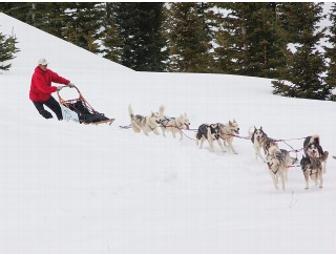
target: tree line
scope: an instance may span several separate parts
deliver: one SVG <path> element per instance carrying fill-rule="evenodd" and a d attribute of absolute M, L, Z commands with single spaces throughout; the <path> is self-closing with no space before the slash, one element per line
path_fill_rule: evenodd
<path fill-rule="evenodd" d="M 102 2 L 30 3 L 0 3 L 0 11 L 111 60 L 138 71 L 146 71 L 223 73 L 273 78 L 274 93 L 292 97 L 323 99 L 334 99 L 331 92 L 336 86 L 336 4 L 333 4 L 328 17 L 332 24 L 327 30 L 318 27 L 319 22 L 326 17 L 323 14 L 323 3 L 251 2 L 226 3 L 194 2 L 167 3 L 151 2 Z M 321 40 L 326 40 L 331 46 L 318 50 Z"/>

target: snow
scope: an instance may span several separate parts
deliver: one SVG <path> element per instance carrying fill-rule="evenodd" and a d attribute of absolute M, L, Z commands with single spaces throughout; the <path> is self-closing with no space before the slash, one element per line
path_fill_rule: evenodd
<path fill-rule="evenodd" d="M 224 253 L 334 253 L 336 249 L 336 225 L 333 220 L 336 213 L 336 160 L 329 158 L 323 190 L 314 187 L 305 191 L 303 175 L 300 169 L 290 168 L 287 191 L 275 191 L 265 164 L 255 159 L 251 141 L 238 139 L 233 142 L 238 154 L 210 152 L 207 145 L 202 149 L 197 148 L 194 141 L 186 137 L 181 141 L 169 137 L 137 134 L 118 127 L 129 124 L 127 107 L 130 103 L 136 113 L 147 114 L 158 109 L 161 104 L 165 105 L 167 116 L 176 116 L 184 112 L 188 114 L 193 129 L 203 123 L 226 122 L 235 118 L 241 127 L 241 136 L 246 136 L 250 127 L 261 125 L 270 136 L 276 138 L 295 138 L 318 133 L 324 148 L 335 156 L 336 144 L 334 128 L 335 102 L 287 98 L 273 95 L 270 80 L 266 79 L 228 75 L 136 72 L 95 55 L 5 15 L 0 13 L 0 32 L 10 33 L 13 29 L 19 42 L 19 52 L 11 70 L 0 75 L 1 136 L 0 159 L 0 253 Z M 89 102 L 98 110 L 116 119 L 112 126 L 80 125 L 74 122 L 42 119 L 28 98 L 30 79 L 37 60 L 45 56 L 50 63 L 50 68 L 75 83 Z M 302 148 L 301 140 L 289 142 L 295 148 Z M 194 137 L 194 132 L 186 131 L 187 136 Z"/>

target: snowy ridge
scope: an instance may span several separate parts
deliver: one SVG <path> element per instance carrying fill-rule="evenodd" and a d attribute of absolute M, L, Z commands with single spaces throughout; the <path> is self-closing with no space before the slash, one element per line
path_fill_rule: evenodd
<path fill-rule="evenodd" d="M 264 162 L 256 161 L 251 143 L 245 140 L 234 140 L 238 155 L 209 151 L 207 146 L 201 151 L 192 140 L 185 138 L 181 142 L 170 137 L 136 134 L 117 126 L 130 124 L 126 106 L 131 103 L 135 113 L 146 114 L 157 110 L 161 104 L 165 105 L 168 117 L 187 112 L 193 129 L 202 123 L 223 122 L 235 118 L 240 125 L 241 135 L 246 136 L 250 127 L 262 125 L 269 136 L 276 138 L 294 138 L 319 133 L 323 147 L 332 154 L 336 155 L 335 121 L 336 103 L 311 100 L 284 98 L 272 95 L 271 81 L 266 79 L 225 75 L 157 73 L 136 72 L 98 57 L 86 51 L 0 13 L 0 31 L 8 33 L 13 28 L 19 42 L 19 52 L 11 70 L 0 75 L 0 106 L 2 114 L 0 148 L 0 252 L 5 253 L 60 253 L 64 252 L 90 253 L 175 253 L 333 253 L 336 249 L 336 226 L 333 222 L 336 211 L 336 160 L 329 159 L 323 190 L 313 187 L 306 192 L 301 170 L 291 168 L 287 192 L 275 191 Z M 50 68 L 75 83 L 89 102 L 98 110 L 117 119 L 112 126 L 82 126 L 72 122 L 59 122 L 54 119 L 47 121 L 41 118 L 28 98 L 30 78 L 36 62 L 42 56 L 50 60 Z M 302 148 L 302 141 L 292 141 L 293 148 Z M 195 133 L 187 132 L 192 138 Z"/>

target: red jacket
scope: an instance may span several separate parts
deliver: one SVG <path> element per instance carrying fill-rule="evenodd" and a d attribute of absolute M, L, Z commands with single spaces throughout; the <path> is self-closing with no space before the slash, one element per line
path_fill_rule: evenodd
<path fill-rule="evenodd" d="M 66 85 L 70 83 L 70 81 L 62 77 L 61 77 L 56 73 L 48 69 L 44 72 L 38 65 L 35 69 L 34 73 L 31 80 L 31 84 L 29 96 L 30 99 L 35 102 L 44 102 L 48 100 L 51 96 L 51 93 L 55 92 L 58 88 L 54 86 L 51 86 L 52 81 L 53 82 Z"/>

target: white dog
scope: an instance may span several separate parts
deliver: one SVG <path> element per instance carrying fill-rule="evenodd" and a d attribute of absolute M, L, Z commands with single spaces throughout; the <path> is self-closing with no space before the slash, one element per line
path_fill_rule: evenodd
<path fill-rule="evenodd" d="M 149 116 L 135 115 L 134 114 L 131 105 L 129 105 L 128 109 L 133 131 L 137 133 L 141 133 L 141 129 L 143 131 L 145 135 L 147 135 L 151 132 L 156 133 L 154 134 L 159 135 L 158 127 L 163 118 L 163 113 L 164 109 L 161 105 L 159 112 L 152 112 Z"/>
<path fill-rule="evenodd" d="M 232 153 L 237 154 L 238 154 L 235 150 L 233 146 L 233 140 L 235 136 L 239 134 L 239 131 L 240 129 L 236 120 L 232 120 L 234 121 L 230 121 L 225 125 L 221 125 L 219 129 L 219 135 L 221 139 L 222 139 L 224 144 Z"/>
<path fill-rule="evenodd" d="M 179 133 L 180 137 L 180 140 L 182 140 L 183 136 L 183 129 L 189 129 L 190 123 L 186 113 L 182 114 L 177 118 L 173 117 L 165 117 L 161 122 L 161 128 L 163 136 L 166 136 L 165 132 L 167 131 L 172 133 L 173 137 L 175 138 L 177 133 Z"/>

